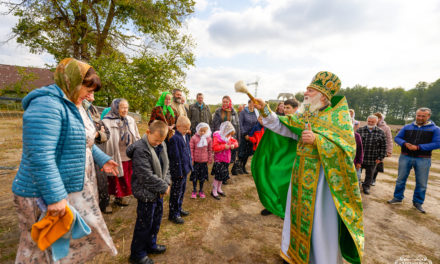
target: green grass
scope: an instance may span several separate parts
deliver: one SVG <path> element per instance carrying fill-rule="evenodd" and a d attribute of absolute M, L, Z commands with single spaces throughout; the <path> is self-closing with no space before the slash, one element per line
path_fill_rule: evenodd
<path fill-rule="evenodd" d="M 10 261 L 14 260 L 16 256 L 16 252 L 10 252 L 9 254 L 3 255 L 3 253 L 0 259 L 2 262 L 5 261 Z"/>

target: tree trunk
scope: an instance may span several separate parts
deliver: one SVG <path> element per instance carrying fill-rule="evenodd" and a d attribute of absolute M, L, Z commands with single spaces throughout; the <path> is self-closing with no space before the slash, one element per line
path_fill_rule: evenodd
<path fill-rule="evenodd" d="M 112 24 L 114 16 L 115 16 L 115 4 L 113 0 L 112 0 L 110 6 L 107 17 L 106 22 L 103 29 L 101 34 L 98 34 L 98 37 L 96 49 L 96 56 L 97 58 L 101 56 L 104 46 L 106 40 L 108 36 L 111 24 Z"/>

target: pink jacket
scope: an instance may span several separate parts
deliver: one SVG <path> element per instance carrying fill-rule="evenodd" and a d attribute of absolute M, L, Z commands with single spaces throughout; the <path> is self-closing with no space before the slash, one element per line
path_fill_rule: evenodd
<path fill-rule="evenodd" d="M 201 140 L 201 136 L 197 134 L 196 134 L 191 138 L 190 142 L 190 146 L 192 159 L 194 162 L 203 163 L 212 163 L 213 159 L 212 146 L 212 139 L 208 136 L 207 141 L 208 145 L 203 147 L 198 147 L 197 145 L 200 141 Z"/>
<path fill-rule="evenodd" d="M 226 144 L 230 145 L 234 145 L 235 150 L 238 146 L 238 144 L 237 140 L 231 137 L 229 140 L 229 142 L 225 142 L 221 137 L 219 132 L 218 131 L 213 133 L 213 144 L 212 148 L 214 152 L 214 161 L 217 162 L 225 162 L 229 163 L 231 160 L 231 150 L 229 149 L 225 149 Z"/>

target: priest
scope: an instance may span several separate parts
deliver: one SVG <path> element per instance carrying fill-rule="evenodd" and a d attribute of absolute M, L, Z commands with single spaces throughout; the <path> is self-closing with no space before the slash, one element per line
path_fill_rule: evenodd
<path fill-rule="evenodd" d="M 360 263 L 362 259 L 364 241 L 362 203 L 356 172 L 353 161 L 356 149 L 356 145 L 348 107 L 345 97 L 334 95 L 339 91 L 341 83 L 338 77 L 330 72 L 324 71 L 316 74 L 304 95 L 305 99 L 299 110 L 294 115 L 278 116 L 260 99 L 256 99 L 256 107 L 262 115 L 264 127 L 274 133 L 267 133 L 266 144 L 260 146 L 253 161 L 252 167 L 260 198 L 267 209 L 285 207 L 281 249 L 281 256 L 287 263 L 341 263 L 342 258 L 351 263 Z M 291 174 L 290 181 L 287 187 L 282 186 L 289 175 L 282 175 L 278 173 L 280 167 L 287 165 Z M 286 160 L 280 157 L 280 153 L 294 153 L 284 155 Z M 258 166 L 259 162 L 263 164 L 263 170 Z M 276 195 L 278 199 L 269 199 Z M 276 205 L 276 202 L 285 204 Z"/>

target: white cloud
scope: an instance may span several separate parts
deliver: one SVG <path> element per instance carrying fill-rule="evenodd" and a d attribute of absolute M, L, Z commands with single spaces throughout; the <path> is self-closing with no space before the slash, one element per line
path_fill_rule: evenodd
<path fill-rule="evenodd" d="M 227 82 L 230 88 L 239 77 L 239 73 L 252 79 L 256 75 L 261 76 L 261 97 L 272 100 L 279 92 L 303 90 L 316 72 L 323 70 L 333 71 L 341 78 L 343 87 L 358 85 L 413 88 L 418 81 L 432 82 L 439 78 L 440 56 L 438 49 L 440 45 L 440 18 L 437 14 L 440 10 L 440 2 L 433 0 L 418 2 L 408 0 L 370 1 L 337 0 L 333 1 L 319 0 L 310 1 L 306 0 L 281 1 L 253 1 L 247 9 L 237 11 L 214 9 L 208 18 L 193 17 L 188 23 L 190 31 L 198 44 L 196 52 L 198 66 L 188 74 L 188 83 L 191 90 L 196 87 L 201 75 L 210 81 L 210 89 L 221 91 Z M 223 67 L 213 67 L 221 62 Z M 229 76 L 226 81 L 222 72 Z M 247 66 L 243 58 L 249 61 Z"/>
<path fill-rule="evenodd" d="M 0 63 L 3 64 L 25 66 L 29 66 L 44 67 L 45 63 L 53 63 L 53 57 L 47 53 L 41 54 L 31 54 L 28 48 L 22 45 L 19 45 L 14 38 L 5 43 L 4 42 L 12 36 L 12 28 L 16 23 L 18 19 L 12 15 L 0 15 L 0 41 L 1 39 L 0 48 Z M 6 11 L 5 7 L 0 5 L 0 12 L 4 12 Z"/>
<path fill-rule="evenodd" d="M 208 4 L 207 0 L 196 0 L 195 9 L 196 12 L 201 12 L 205 10 L 207 8 Z"/>
<path fill-rule="evenodd" d="M 192 78 L 188 78 L 187 85 L 190 90 L 189 98 L 194 99 L 198 92 L 203 92 L 206 103 L 215 104 L 220 103 L 221 99 L 224 95 L 229 95 L 232 99 L 233 103 L 247 103 L 248 97 L 244 94 L 236 93 L 234 89 L 235 82 L 242 80 L 246 83 L 252 83 L 259 79 L 257 95 L 262 98 L 269 99 L 275 99 L 279 93 L 284 92 L 293 93 L 302 92 L 309 83 L 313 75 L 316 73 L 314 69 L 286 69 L 285 71 L 276 73 L 268 72 L 257 72 L 231 67 L 200 67 L 190 71 L 188 74 Z M 255 85 L 248 85 L 249 93 L 255 95 Z"/>
<path fill-rule="evenodd" d="M 246 96 L 235 94 L 232 87 L 237 80 L 243 79 L 247 82 L 253 82 L 256 76 L 260 76 L 259 96 L 268 99 L 273 99 L 281 92 L 296 92 L 304 90 L 314 74 L 322 69 L 332 71 L 340 77 L 343 87 L 358 85 L 413 88 L 418 81 L 432 82 L 439 78 L 440 56 L 438 49 L 440 45 L 440 2 L 433 0 L 416 1 L 408 0 L 369 1 L 355 0 L 270 0 L 226 1 L 196 0 L 196 13 L 187 20 L 187 30 L 196 41 L 196 67 L 188 72 L 187 84 L 192 99 L 198 91 L 205 92 L 206 101 L 210 103 L 220 102 L 222 96 L 226 94 L 233 96 L 234 102 L 247 102 Z M 41 66 L 51 60 L 51 55 L 30 55 L 26 47 L 21 47 L 13 41 L 0 48 L 0 63 Z M 11 16 L 0 16 L 0 39 L 6 39 L 17 19 Z"/>

